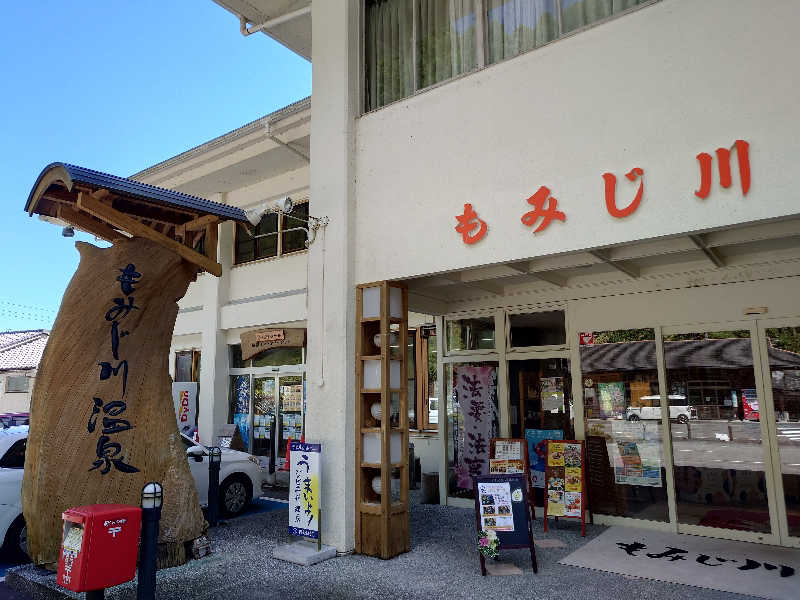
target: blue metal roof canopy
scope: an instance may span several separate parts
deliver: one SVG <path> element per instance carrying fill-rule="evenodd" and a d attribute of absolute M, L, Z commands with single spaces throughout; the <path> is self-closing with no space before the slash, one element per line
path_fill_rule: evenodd
<path fill-rule="evenodd" d="M 33 187 L 29 196 L 25 209 L 30 214 L 36 212 L 37 203 L 47 192 L 50 186 L 59 184 L 71 192 L 75 182 L 90 187 L 94 192 L 98 189 L 105 189 L 119 196 L 125 196 L 143 201 L 170 207 L 178 207 L 198 213 L 214 215 L 226 220 L 234 220 L 247 223 L 245 211 L 239 208 L 207 200 L 202 198 L 147 184 L 134 180 L 113 175 L 66 163 L 55 162 L 44 168 Z"/>
<path fill-rule="evenodd" d="M 222 268 L 216 261 L 217 225 L 220 221 L 231 220 L 248 224 L 245 211 L 239 208 L 74 165 L 63 163 L 52 163 L 43 169 L 36 181 L 26 203 L 25 210 L 31 215 L 36 214 L 59 220 L 112 242 L 127 236 L 148 238 L 175 251 L 185 259 L 218 276 Z"/>

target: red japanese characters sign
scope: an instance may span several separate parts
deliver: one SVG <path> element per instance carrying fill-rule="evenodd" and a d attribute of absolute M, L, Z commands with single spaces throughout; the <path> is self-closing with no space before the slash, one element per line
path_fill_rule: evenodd
<path fill-rule="evenodd" d="M 636 212 L 642 201 L 644 193 L 644 169 L 634 166 L 624 177 L 634 185 L 638 182 L 633 199 L 621 208 L 616 199 L 617 177 L 613 173 L 607 172 L 602 174 L 604 185 L 604 198 L 606 209 L 610 216 L 620 219 L 625 218 Z M 522 225 L 533 228 L 533 234 L 542 232 L 555 220 L 566 222 L 566 214 L 558 209 L 558 200 L 550 194 L 550 188 L 541 185 L 535 194 L 525 200 L 534 208 L 521 216 Z M 470 203 L 464 205 L 464 213 L 456 216 L 458 224 L 455 228 L 462 236 L 462 241 L 466 244 L 474 244 L 484 238 L 488 229 L 487 223 L 480 219 Z M 751 175 L 749 157 L 749 143 L 743 140 L 736 140 L 732 147 L 736 151 L 742 195 L 746 196 L 751 186 Z M 700 188 L 694 192 L 695 197 L 705 200 L 710 194 L 712 183 L 712 167 L 713 159 L 710 154 L 703 152 L 696 156 L 699 163 L 701 180 Z M 716 152 L 720 187 L 730 188 L 732 184 L 731 169 L 731 148 L 718 148 Z"/>
<path fill-rule="evenodd" d="M 486 222 L 478 218 L 477 212 L 474 211 L 471 204 L 464 204 L 464 213 L 460 216 L 456 217 L 459 224 L 454 228 L 457 232 L 461 233 L 463 242 L 467 244 L 473 244 L 481 240 L 485 235 L 487 231 L 487 226 Z"/>
<path fill-rule="evenodd" d="M 594 342 L 594 336 L 593 332 L 579 332 L 579 345 L 592 345 Z"/>

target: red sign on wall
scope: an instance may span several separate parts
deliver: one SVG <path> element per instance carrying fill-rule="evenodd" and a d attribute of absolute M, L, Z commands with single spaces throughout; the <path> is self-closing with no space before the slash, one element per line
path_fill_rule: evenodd
<path fill-rule="evenodd" d="M 594 336 L 593 332 L 580 332 L 579 337 L 579 341 L 580 345 L 592 345 L 594 342 Z"/>
<path fill-rule="evenodd" d="M 638 183 L 632 200 L 620 207 L 616 198 L 617 178 L 613 173 L 607 172 L 602 175 L 604 183 L 604 199 L 607 212 L 614 218 L 625 218 L 637 211 L 643 198 L 644 188 L 644 169 L 635 166 L 625 176 L 634 186 Z M 525 226 L 534 227 L 533 234 L 543 232 L 553 220 L 566 221 L 566 214 L 558 209 L 558 200 L 550 195 L 550 189 L 545 186 L 540 186 L 537 192 L 525 201 L 534 208 L 522 215 L 521 221 Z M 731 167 L 731 149 L 735 149 L 737 158 L 742 195 L 746 196 L 751 186 L 751 174 L 749 156 L 749 143 L 743 140 L 736 140 L 731 148 L 717 148 L 716 153 L 720 187 L 727 188 L 732 186 Z M 487 232 L 487 223 L 479 218 L 471 204 L 464 204 L 464 213 L 456 216 L 458 224 L 455 229 L 462 237 L 463 243 L 471 245 L 483 239 Z M 704 152 L 696 155 L 700 168 L 700 188 L 694 192 L 695 196 L 703 200 L 709 196 L 713 180 L 712 167 L 713 159 L 710 154 Z"/>

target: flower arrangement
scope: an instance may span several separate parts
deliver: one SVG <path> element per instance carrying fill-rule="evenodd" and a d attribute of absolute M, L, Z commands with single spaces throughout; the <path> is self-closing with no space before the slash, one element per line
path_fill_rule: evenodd
<path fill-rule="evenodd" d="M 494 530 L 485 531 L 481 530 L 478 535 L 478 548 L 480 553 L 487 558 L 497 559 L 499 556 L 500 542 Z"/>

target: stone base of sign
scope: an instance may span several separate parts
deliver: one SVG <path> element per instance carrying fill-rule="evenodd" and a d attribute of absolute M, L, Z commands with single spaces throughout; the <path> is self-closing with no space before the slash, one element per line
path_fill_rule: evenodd
<path fill-rule="evenodd" d="M 336 550 L 333 546 L 322 545 L 319 551 L 315 542 L 305 541 L 298 541 L 288 544 L 277 546 L 273 552 L 273 558 L 283 560 L 297 564 L 307 566 L 332 558 L 336 557 Z"/>

